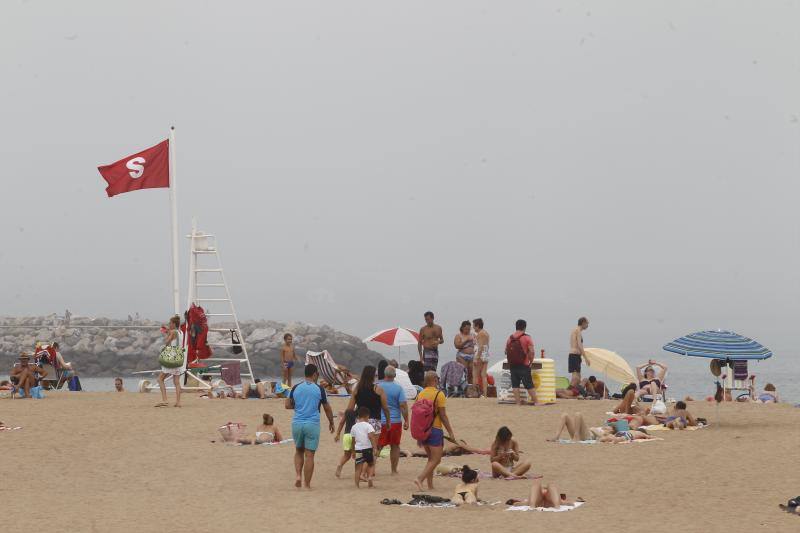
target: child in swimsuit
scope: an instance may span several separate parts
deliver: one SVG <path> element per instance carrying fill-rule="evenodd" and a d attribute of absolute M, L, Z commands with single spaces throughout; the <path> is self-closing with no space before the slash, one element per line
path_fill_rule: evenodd
<path fill-rule="evenodd" d="M 356 414 L 354 410 L 347 410 L 339 413 L 340 422 L 333 441 L 338 442 L 342 433 L 343 427 L 345 432 L 342 440 L 343 454 L 339 461 L 336 471 L 336 477 L 340 477 L 343 467 L 354 455 L 353 439 L 350 430 L 356 422 Z"/>
<path fill-rule="evenodd" d="M 478 471 L 470 469 L 469 465 L 463 465 L 462 472 L 461 482 L 456 486 L 454 495 L 451 500 L 457 505 L 468 504 L 474 504 L 478 503 Z"/>

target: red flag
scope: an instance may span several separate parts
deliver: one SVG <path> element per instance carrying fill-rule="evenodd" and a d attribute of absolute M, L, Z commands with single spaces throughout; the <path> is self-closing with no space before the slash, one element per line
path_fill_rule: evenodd
<path fill-rule="evenodd" d="M 108 184 L 106 191 L 109 197 L 126 192 L 150 188 L 166 188 L 170 187 L 169 164 L 169 139 L 164 141 L 152 147 L 122 159 L 112 164 L 98 167 L 99 171 Z"/>

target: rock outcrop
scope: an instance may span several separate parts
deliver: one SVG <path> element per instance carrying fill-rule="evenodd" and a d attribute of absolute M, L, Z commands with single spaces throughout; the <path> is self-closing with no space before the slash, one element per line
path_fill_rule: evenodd
<path fill-rule="evenodd" d="M 5 374 L 21 351 L 31 352 L 37 341 L 58 342 L 62 354 L 67 361 L 72 361 L 82 376 L 99 376 L 127 375 L 133 372 L 158 368 L 157 357 L 164 340 L 160 330 L 161 323 L 151 320 L 130 318 L 126 320 L 72 316 L 66 318 L 55 315 L 33 317 L 0 317 L 0 374 Z M 327 327 L 298 322 L 286 323 L 262 320 L 239 322 L 254 372 L 257 377 L 280 376 L 279 350 L 285 333 L 293 333 L 297 356 L 303 361 L 306 350 L 321 351 L 326 348 L 338 363 L 348 366 L 356 374 L 367 364 L 376 364 L 383 356 L 371 350 L 358 338 Z M 230 342 L 230 334 L 209 332 L 209 342 Z M 214 347 L 214 357 L 233 357 L 228 347 Z"/>

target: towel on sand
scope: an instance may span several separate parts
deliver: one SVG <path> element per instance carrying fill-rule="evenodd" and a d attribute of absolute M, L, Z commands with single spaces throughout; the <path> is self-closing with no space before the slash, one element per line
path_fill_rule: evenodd
<path fill-rule="evenodd" d="M 595 444 L 597 441 L 593 439 L 580 441 L 574 441 L 566 439 L 560 439 L 556 442 L 559 444 L 573 444 L 577 443 L 582 444 Z"/>
<path fill-rule="evenodd" d="M 645 426 L 643 427 L 648 431 L 672 431 L 672 429 L 660 424 L 655 425 Z M 701 429 L 706 426 L 698 425 L 700 426 L 688 426 L 683 429 L 685 431 L 692 431 Z M 680 429 L 676 431 L 681 431 Z"/>
<path fill-rule="evenodd" d="M 511 480 L 534 479 L 542 478 L 544 476 L 530 473 L 526 473 L 525 475 L 521 476 L 499 477 L 494 479 Z M 490 472 L 480 471 L 478 473 L 478 479 L 491 479 L 495 476 Z M 461 472 L 451 472 L 447 474 L 438 474 L 444 477 L 449 477 L 456 478 L 460 479 L 462 475 Z"/>
<path fill-rule="evenodd" d="M 553 512 L 561 512 L 570 511 L 576 509 L 584 504 L 586 502 L 575 502 L 575 505 L 562 505 L 557 508 L 550 508 L 523 506 L 512 506 L 507 509 L 509 511 L 530 511 Z"/>
<path fill-rule="evenodd" d="M 261 445 L 268 446 L 272 446 L 286 444 L 294 441 L 293 440 L 292 438 L 288 438 L 290 439 L 285 439 L 280 441 L 274 442 L 269 442 L 261 443 Z"/>

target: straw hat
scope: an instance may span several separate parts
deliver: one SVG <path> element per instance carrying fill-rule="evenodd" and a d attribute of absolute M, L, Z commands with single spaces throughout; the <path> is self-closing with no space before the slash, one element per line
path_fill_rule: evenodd
<path fill-rule="evenodd" d="M 710 370 L 712 374 L 716 377 L 719 377 L 721 374 L 721 367 L 720 360 L 716 359 L 712 359 L 710 362 Z"/>

